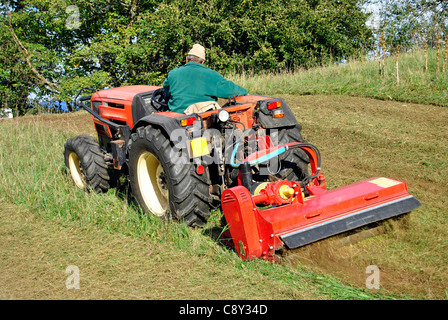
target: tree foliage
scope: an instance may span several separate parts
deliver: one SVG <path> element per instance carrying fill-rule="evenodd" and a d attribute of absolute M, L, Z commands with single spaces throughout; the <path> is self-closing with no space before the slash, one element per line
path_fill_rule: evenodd
<path fill-rule="evenodd" d="M 428 47 L 436 47 L 439 39 L 448 37 L 448 1 L 443 0 L 369 0 L 368 3 L 379 7 L 379 29 L 375 32 L 383 34 L 388 47 L 393 49 L 399 47 L 403 50 L 410 50 L 416 46 L 420 46 L 426 40 Z M 381 37 L 378 34 L 377 38 Z"/>
<path fill-rule="evenodd" d="M 168 71 L 184 62 L 186 53 L 194 43 L 200 43 L 207 48 L 207 65 L 221 72 L 273 72 L 313 66 L 361 56 L 372 47 L 371 31 L 365 25 L 368 16 L 361 8 L 363 0 L 237 0 L 233 1 L 215 0 L 123 0 L 119 2 L 100 0 L 16 0 L 0 5 L 0 37 L 2 49 L 0 53 L 0 91 L 1 107 L 12 107 L 23 113 L 32 104 L 45 98 L 69 101 L 82 86 L 93 86 L 100 90 L 107 86 L 119 86 L 129 84 L 161 84 Z"/>

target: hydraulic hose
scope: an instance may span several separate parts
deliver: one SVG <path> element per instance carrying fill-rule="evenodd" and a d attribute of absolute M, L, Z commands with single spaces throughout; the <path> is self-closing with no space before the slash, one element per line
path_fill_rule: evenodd
<path fill-rule="evenodd" d="M 295 143 L 284 145 L 277 149 L 267 154 L 252 160 L 253 161 L 249 161 L 249 165 L 252 166 L 265 162 L 284 153 L 284 152 L 295 149 L 301 149 L 305 151 L 309 158 L 314 158 L 307 149 L 308 148 L 312 150 L 316 156 L 315 170 L 314 174 L 302 180 L 301 182 L 305 183 L 306 181 L 310 181 L 314 179 L 319 176 L 321 168 L 321 159 L 320 152 L 317 147 L 309 143 L 302 143 L 299 142 Z M 231 156 L 231 166 L 235 168 L 240 168 L 241 163 L 237 164 L 235 161 L 237 151 L 239 146 L 239 142 L 237 142 Z"/>

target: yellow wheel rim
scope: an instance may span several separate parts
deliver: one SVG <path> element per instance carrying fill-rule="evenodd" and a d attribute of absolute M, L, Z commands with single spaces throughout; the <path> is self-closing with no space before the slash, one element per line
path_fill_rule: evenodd
<path fill-rule="evenodd" d="M 84 189 L 86 186 L 85 178 L 83 173 L 82 172 L 81 166 L 79 158 L 75 152 L 71 152 L 68 157 L 69 163 L 69 167 L 71 175 L 71 176 L 77 187 Z"/>
<path fill-rule="evenodd" d="M 155 215 L 160 217 L 165 215 L 167 210 L 169 194 L 168 191 L 168 186 L 163 168 L 159 161 L 152 153 L 145 151 L 140 156 L 137 163 L 137 174 L 138 184 L 143 200 L 150 211 Z"/>

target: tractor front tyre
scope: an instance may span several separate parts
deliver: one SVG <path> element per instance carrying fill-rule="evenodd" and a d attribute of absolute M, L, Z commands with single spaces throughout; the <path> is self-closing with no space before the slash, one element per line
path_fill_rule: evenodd
<path fill-rule="evenodd" d="M 133 196 L 145 213 L 150 213 L 161 218 L 173 218 L 192 227 L 201 227 L 205 225 L 207 219 L 210 215 L 209 208 L 210 196 L 209 185 L 196 175 L 194 166 L 186 156 L 174 151 L 168 136 L 158 128 L 150 125 L 138 128 L 131 136 L 128 146 L 128 154 L 129 180 Z"/>
<path fill-rule="evenodd" d="M 70 176 L 75 185 L 81 189 L 88 191 L 92 190 L 99 193 L 105 193 L 109 188 L 109 184 L 110 178 L 107 169 L 107 165 L 99 146 L 91 136 L 87 135 L 81 135 L 67 140 L 64 146 L 64 156 L 66 166 L 70 173 Z"/>

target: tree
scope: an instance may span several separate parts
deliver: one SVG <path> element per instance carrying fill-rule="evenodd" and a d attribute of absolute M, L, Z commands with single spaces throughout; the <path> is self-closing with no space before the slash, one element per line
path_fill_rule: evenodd
<path fill-rule="evenodd" d="M 69 101 L 82 86 L 93 86 L 100 90 L 107 86 L 120 86 L 128 84 L 161 84 L 168 72 L 185 61 L 185 55 L 194 43 L 201 43 L 207 48 L 207 65 L 221 72 L 272 72 L 319 65 L 324 63 L 362 56 L 371 46 L 371 32 L 365 25 L 368 16 L 362 9 L 363 0 L 237 0 L 233 1 L 215 0 L 125 0 L 118 2 L 106 0 L 22 0 L 0 5 L 2 50 L 0 57 L 5 62 L 0 67 L 2 106 L 24 101 L 25 97 L 33 97 L 34 102 L 53 99 Z M 20 86 L 20 97 L 10 94 L 14 87 Z"/>
<path fill-rule="evenodd" d="M 367 2 L 375 5 L 380 8 L 380 19 L 379 28 L 377 31 L 377 38 L 379 39 L 381 33 L 384 33 L 386 41 L 388 47 L 395 51 L 397 47 L 401 47 L 403 51 L 412 49 L 416 46 L 421 46 L 425 40 L 429 47 L 437 47 L 437 40 L 441 34 L 447 36 L 448 8 L 448 2 L 441 0 L 371 0 Z"/>

